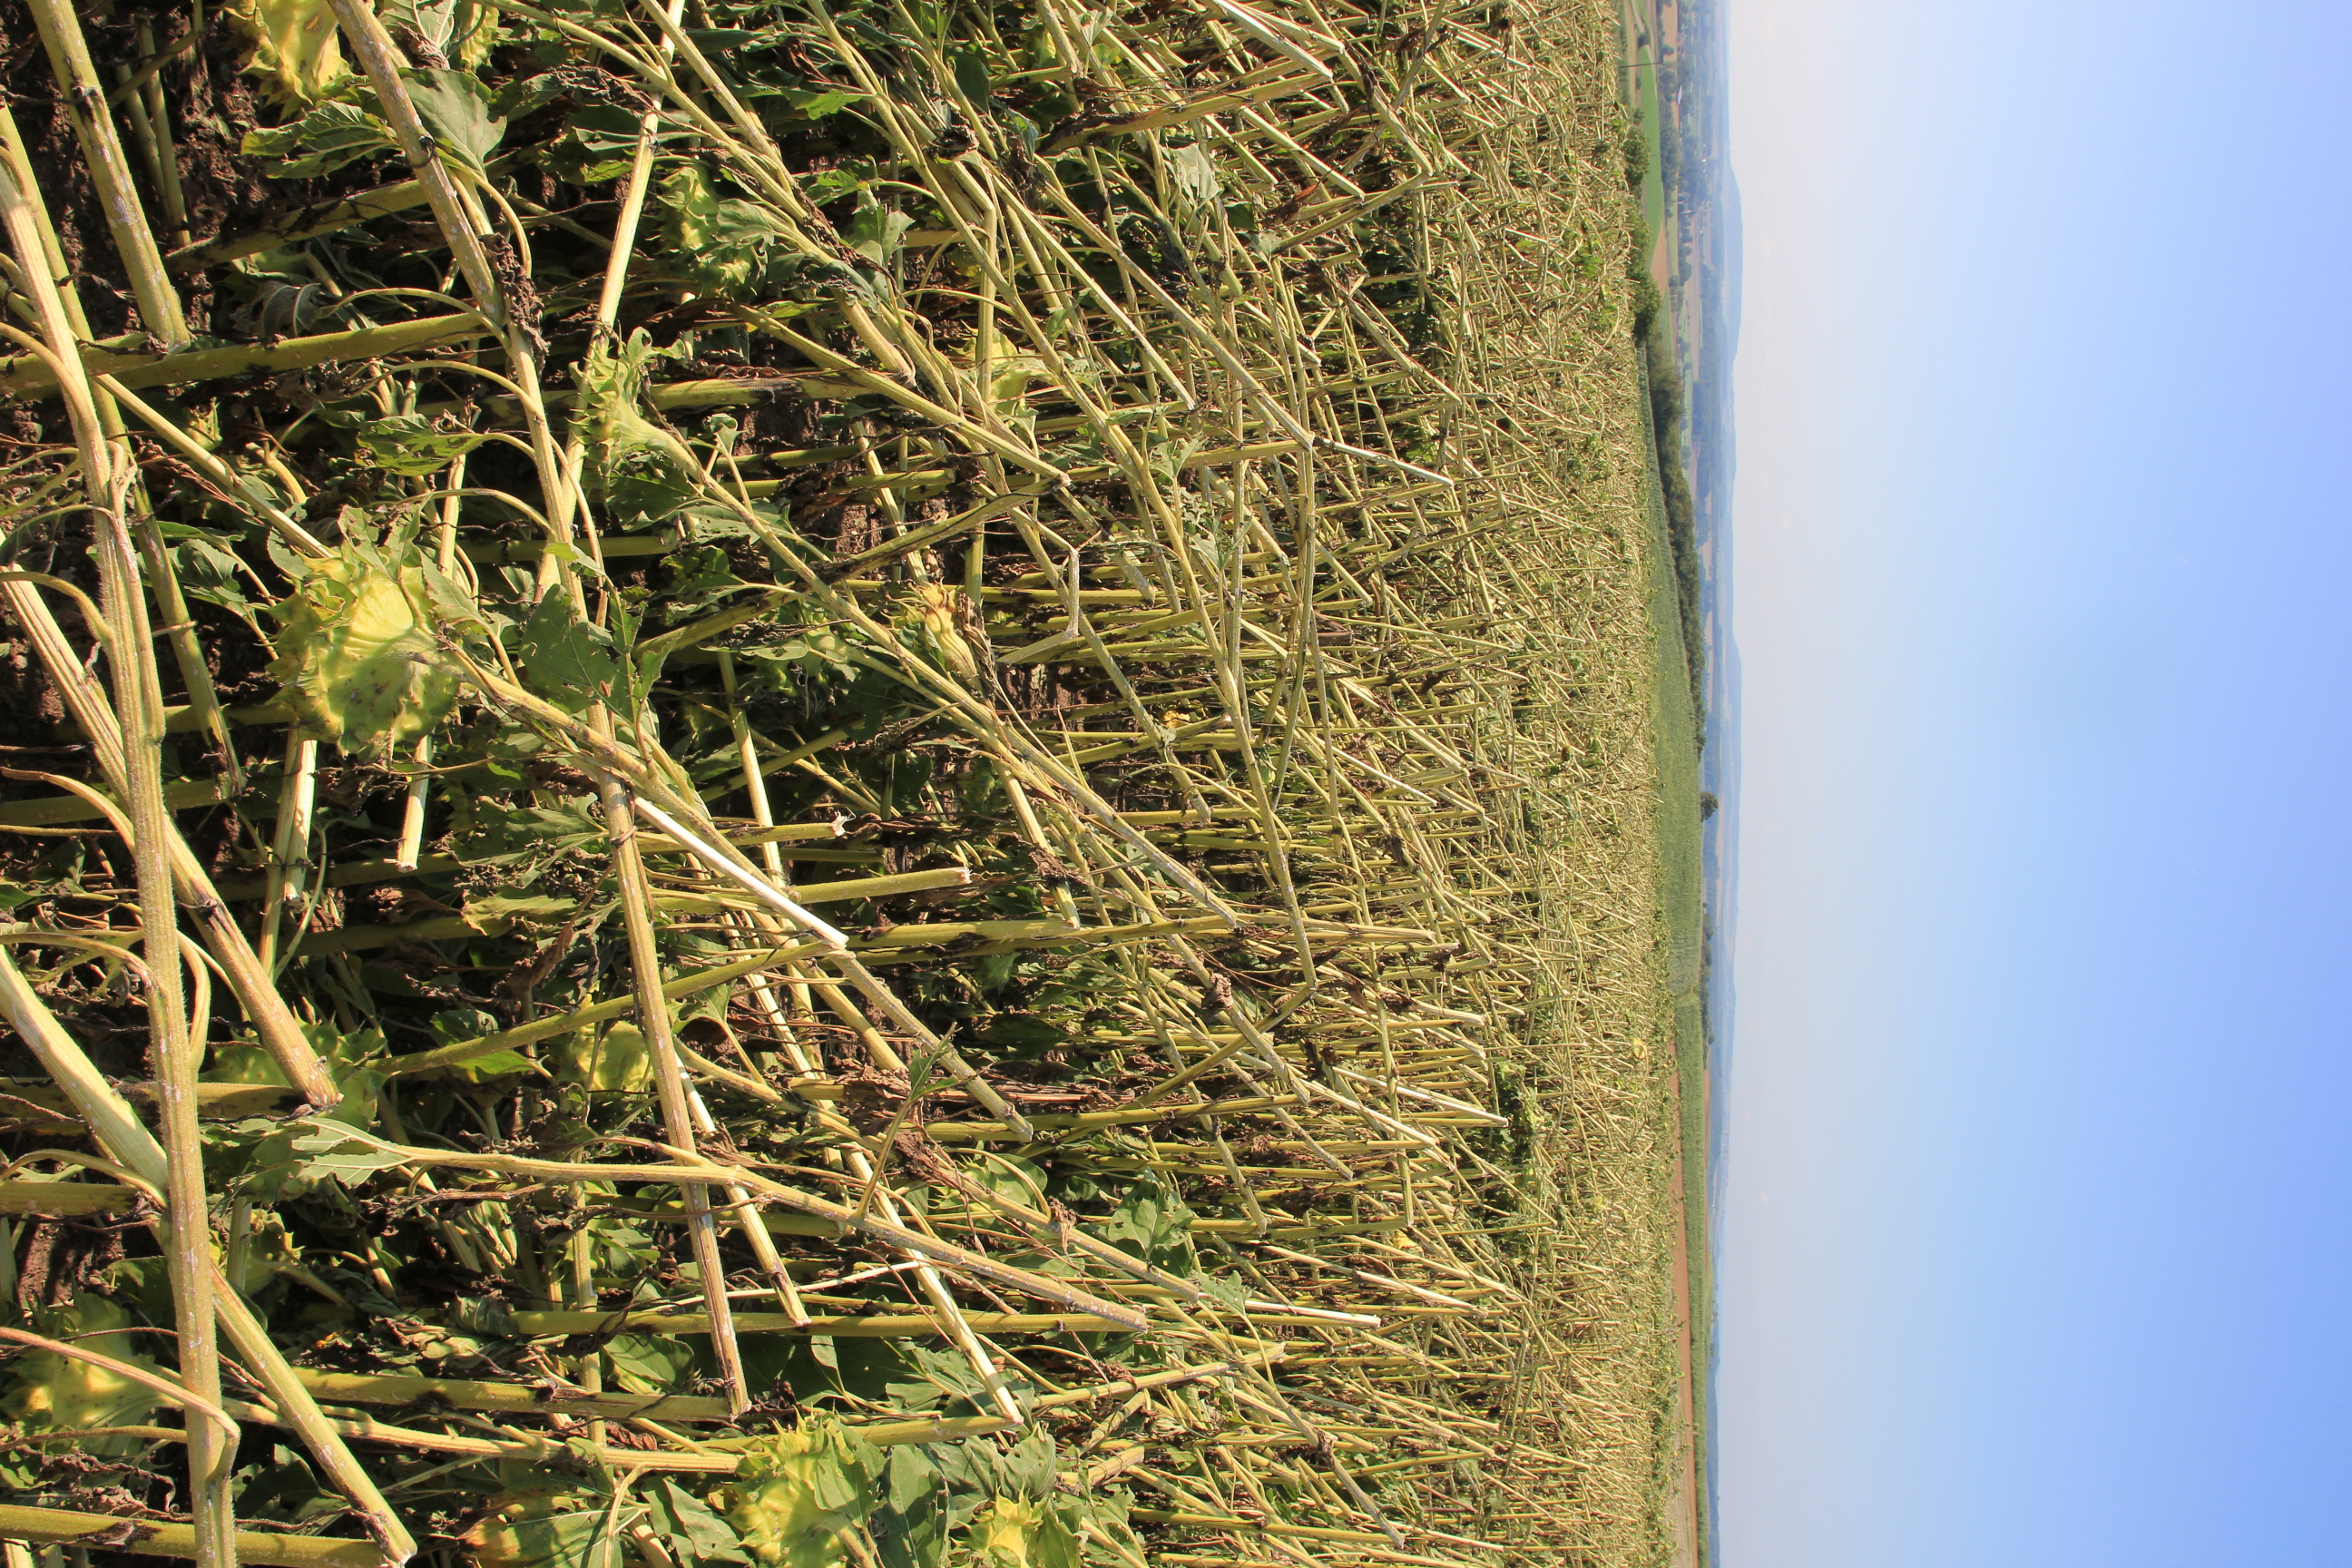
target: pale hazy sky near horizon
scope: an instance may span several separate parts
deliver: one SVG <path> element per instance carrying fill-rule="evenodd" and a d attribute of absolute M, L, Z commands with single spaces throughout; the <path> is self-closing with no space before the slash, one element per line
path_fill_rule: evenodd
<path fill-rule="evenodd" d="M 2352 420 L 2346 257 L 2352 232 L 2352 3 L 2202 6 L 2155 0 L 1728 0 L 1733 161 L 1743 194 L 1746 256 L 1731 574 L 1742 675 L 1738 939 L 1722 1179 L 1718 1462 L 1721 1568 L 2221 1568 L 2352 1564 L 2352 1259 L 2347 784 Z"/>

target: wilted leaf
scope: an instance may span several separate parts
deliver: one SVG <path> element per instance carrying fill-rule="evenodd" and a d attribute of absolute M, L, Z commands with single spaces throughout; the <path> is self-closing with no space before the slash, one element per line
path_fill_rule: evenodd
<path fill-rule="evenodd" d="M 261 79 L 265 94 L 278 102 L 310 102 L 345 72 L 336 19 L 329 0 L 235 0 L 224 9 L 234 28 L 255 46 L 243 70 Z"/>
<path fill-rule="evenodd" d="M 572 1035 L 560 1052 L 561 1075 L 570 1081 L 585 1083 L 591 1089 L 604 1092 L 640 1091 L 651 1082 L 652 1062 L 650 1047 L 641 1030 L 632 1023 L 621 1022 L 610 1026 L 599 1037 L 587 1029 Z"/>
<path fill-rule="evenodd" d="M 1175 150 L 1170 160 L 1170 165 L 1178 189 L 1193 202 L 1204 206 L 1214 200 L 1221 188 L 1221 182 L 1205 149 L 1197 142 Z"/>
<path fill-rule="evenodd" d="M 929 583 L 915 584 L 912 614 L 900 617 L 898 624 L 935 664 L 950 675 L 967 683 L 978 680 L 979 665 L 959 619 L 958 605 L 965 600 L 962 589 Z"/>
<path fill-rule="evenodd" d="M 152 1391 L 110 1369 L 53 1352 L 37 1350 L 15 1355 L 7 1364 L 5 1392 L 0 1394 L 0 1411 L 30 1431 L 78 1430 L 138 1422 L 160 1402 Z M 130 1313 L 118 1303 L 95 1294 L 81 1294 L 62 1308 L 49 1309 L 35 1319 L 35 1327 L 47 1337 L 68 1341 L 114 1360 L 152 1370 L 156 1363 L 141 1350 L 141 1337 L 128 1331 L 133 1325 Z M 89 1446 L 99 1453 L 121 1453 L 136 1447 L 136 1439 L 92 1439 Z"/>
<path fill-rule="evenodd" d="M 624 528 L 666 521 L 696 493 L 695 462 L 675 435 L 646 416 L 641 407 L 649 362 L 656 353 L 642 330 L 616 349 L 599 342 L 580 367 L 575 421 L 586 441 L 592 492 Z"/>

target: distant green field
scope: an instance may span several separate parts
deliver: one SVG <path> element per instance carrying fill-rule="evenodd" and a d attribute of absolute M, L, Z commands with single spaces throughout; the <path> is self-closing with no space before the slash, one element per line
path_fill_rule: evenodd
<path fill-rule="evenodd" d="M 1639 112 L 1641 132 L 1647 153 L 1640 196 L 1644 223 L 1654 240 L 1672 219 L 1664 177 L 1661 129 L 1662 98 L 1654 47 L 1637 42 L 1654 26 L 1642 0 L 1626 0 L 1622 15 L 1629 98 Z"/>
<path fill-rule="evenodd" d="M 1702 993 L 1705 928 L 1700 767 L 1696 721 L 1672 565 L 1664 499 L 1656 476 L 1658 454 L 1653 443 L 1648 490 L 1653 564 L 1649 592 L 1655 633 L 1654 721 L 1659 799 L 1656 836 L 1660 907 L 1669 954 L 1665 971 L 1678 1083 L 1685 1244 L 1689 1286 L 1688 1315 L 1693 1380 L 1692 1439 L 1699 1475 L 1706 1473 L 1708 1437 L 1699 1390 L 1712 1357 L 1711 1279 L 1706 1219 L 1707 1046 Z"/>
<path fill-rule="evenodd" d="M 1661 122 L 1662 104 L 1654 53 L 1645 47 L 1635 54 L 1635 81 L 1641 115 L 1641 128 L 1648 151 L 1642 195 L 1644 221 L 1654 237 L 1662 233 L 1670 217 L 1662 168 Z"/>

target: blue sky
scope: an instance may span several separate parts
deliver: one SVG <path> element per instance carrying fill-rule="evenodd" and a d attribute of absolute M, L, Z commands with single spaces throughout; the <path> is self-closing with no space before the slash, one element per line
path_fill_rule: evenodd
<path fill-rule="evenodd" d="M 1725 1082 L 1718 1456 L 1722 1568 L 2168 1568 L 2352 1564 L 2351 1026 L 2345 1011 L 2352 834 L 2344 808 L 2352 748 L 2352 3 L 2192 6 L 2163 0 L 1726 0 L 1746 247 L 1732 577 L 1743 679 L 1736 1016 Z"/>

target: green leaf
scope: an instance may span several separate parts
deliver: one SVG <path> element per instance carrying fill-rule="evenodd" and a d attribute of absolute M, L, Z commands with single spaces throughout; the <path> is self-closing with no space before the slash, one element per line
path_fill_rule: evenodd
<path fill-rule="evenodd" d="M 340 1495 L 321 1487 L 300 1452 L 282 1446 L 273 1446 L 270 1463 L 247 1465 L 237 1471 L 231 1486 L 239 1518 L 265 1520 L 282 1524 L 297 1525 L 341 1512 L 345 1505 Z"/>
<path fill-rule="evenodd" d="M 437 1046 L 448 1046 L 478 1039 L 497 1033 L 503 1026 L 495 1016 L 478 1008 L 453 1008 L 436 1013 L 428 1022 L 426 1029 Z M 445 1069 L 452 1076 L 464 1082 L 481 1082 L 537 1071 L 537 1064 L 519 1052 L 509 1048 L 478 1057 Z"/>
<path fill-rule="evenodd" d="M 380 466 L 394 473 L 415 477 L 440 474 L 455 458 L 469 451 L 489 438 L 485 433 L 439 427 L 420 415 L 372 416 L 353 431 L 356 440 Z"/>
<path fill-rule="evenodd" d="M 672 1393 L 684 1386 L 691 1377 L 696 1358 L 692 1349 L 677 1339 L 623 1334 L 607 1341 L 603 1350 L 609 1366 L 622 1386 L 633 1392 L 651 1394 Z"/>
<path fill-rule="evenodd" d="M 812 120 L 824 118 L 852 103 L 865 100 L 866 94 L 830 89 L 817 89 L 785 88 L 777 92 L 792 109 L 803 117 Z"/>
<path fill-rule="evenodd" d="M 940 1486 L 940 1472 L 918 1445 L 902 1445 L 891 1449 L 885 1500 L 887 1508 L 903 1514 L 929 1498 Z"/>
<path fill-rule="evenodd" d="M 800 177 L 802 185 L 810 201 L 821 205 L 866 189 L 866 181 L 861 178 L 856 167 L 836 166 L 813 171 Z"/>
<path fill-rule="evenodd" d="M 868 196 L 862 201 L 842 233 L 851 249 L 879 266 L 899 248 L 900 238 L 913 222 L 906 214 L 885 206 Z"/>
<path fill-rule="evenodd" d="M 1193 1212 L 1179 1198 L 1150 1183 L 1139 1183 L 1128 1190 L 1109 1215 L 1101 1220 L 1087 1222 L 1097 1235 L 1175 1273 L 1191 1275 L 1195 1269 L 1189 1237 Z"/>
<path fill-rule="evenodd" d="M 983 110 L 989 109 L 992 94 L 992 86 L 986 54 L 977 47 L 964 47 L 953 51 L 950 57 L 953 77 L 958 89 L 974 109 Z"/>
<path fill-rule="evenodd" d="M 707 1504 L 665 1477 L 653 1481 L 643 1494 L 651 1510 L 649 1524 L 671 1542 L 676 1556 L 682 1564 L 715 1562 L 749 1563 L 733 1529 Z"/>
<path fill-rule="evenodd" d="M 995 1489 L 1000 1493 L 1029 1498 L 1043 1498 L 1051 1494 L 1055 1479 L 1055 1448 L 1051 1436 L 1040 1429 L 1032 1426 L 1019 1441 L 997 1456 Z"/>
<path fill-rule="evenodd" d="M 1045 1018 L 1030 1014 L 997 1014 L 977 1033 L 979 1040 L 992 1048 L 1019 1056 L 1031 1056 L 1068 1042 L 1065 1031 Z"/>
<path fill-rule="evenodd" d="M 997 1155 L 973 1169 L 971 1174 L 974 1180 L 1004 1199 L 1034 1208 L 1040 1206 L 1047 1189 L 1045 1173 L 1034 1163 L 1018 1155 Z"/>
<path fill-rule="evenodd" d="M 487 1338 L 518 1338 L 519 1331 L 509 1310 L 503 1302 L 493 1298 L 460 1296 L 453 1302 L 449 1319 L 450 1325 L 467 1334 Z"/>
<path fill-rule="evenodd" d="M 741 585 L 742 580 L 733 569 L 725 551 L 714 545 L 700 545 L 676 552 L 667 559 L 672 582 L 670 596 L 690 605 L 699 606 Z"/>
<path fill-rule="evenodd" d="M 606 1219 L 589 1222 L 584 1228 L 589 1238 L 592 1258 L 598 1271 L 632 1277 L 652 1267 L 658 1254 L 651 1239 L 644 1231 L 620 1221 Z"/>
<path fill-rule="evenodd" d="M 283 126 L 248 132 L 242 141 L 241 152 L 261 162 L 263 174 L 273 179 L 315 178 L 381 153 L 398 149 L 389 124 L 370 109 L 341 99 L 319 103 L 298 121 Z"/>
<path fill-rule="evenodd" d="M 541 155 L 549 171 L 566 182 L 586 185 L 625 176 L 634 165 L 641 117 L 633 110 L 613 104 L 582 104 L 572 109 L 565 117 L 563 132 L 545 146 Z"/>
<path fill-rule="evenodd" d="M 890 1448 L 882 1506 L 867 1521 L 868 1532 L 876 1543 L 883 1568 L 939 1568 L 947 1559 L 950 1531 L 988 1501 L 983 1478 L 975 1472 L 972 1461 L 975 1445 L 903 1445 Z"/>
<path fill-rule="evenodd" d="M 861 287 L 855 269 L 837 260 L 803 252 L 793 242 L 796 230 L 777 211 L 757 201 L 726 194 L 708 169 L 698 163 L 684 163 L 665 178 L 659 190 L 667 212 L 663 231 L 671 260 L 698 289 L 736 300 L 773 308 L 780 299 L 806 302 Z"/>
<path fill-rule="evenodd" d="M 576 87 L 576 80 L 556 72 L 546 72 L 509 81 L 495 89 L 490 97 L 490 111 L 499 119 L 510 121 L 529 114 L 562 97 Z"/>
<path fill-rule="evenodd" d="M 443 1070 L 461 1081 L 479 1083 L 538 1071 L 536 1064 L 520 1052 L 511 1049 L 498 1051 L 451 1066 Z"/>
<path fill-rule="evenodd" d="M 449 68 L 422 68 L 403 71 L 408 93 L 443 163 L 479 179 L 487 177 L 487 160 L 502 138 L 506 121 L 493 112 L 490 89 L 469 72 Z"/>
<path fill-rule="evenodd" d="M 913 1413 L 940 1408 L 947 1400 L 963 1400 L 977 1405 L 986 1397 L 986 1391 L 966 1360 L 960 1355 L 950 1356 L 918 1346 L 905 1346 L 900 1352 L 923 1380 L 919 1382 L 894 1382 L 885 1385 L 892 1402 Z"/>
<path fill-rule="evenodd" d="M 185 596 L 228 610 L 251 625 L 255 620 L 255 606 L 247 593 L 250 580 L 243 575 L 239 560 L 207 534 L 194 529 L 173 531 L 173 553 L 177 574 Z"/>
<path fill-rule="evenodd" d="M 499 1508 L 459 1539 L 471 1547 L 474 1568 L 621 1568 L 622 1553 L 616 1535 L 607 1529 L 607 1510 L 599 1500 L 572 1495 L 528 1494 Z"/>
<path fill-rule="evenodd" d="M 380 1030 L 371 1026 L 342 1033 L 330 1021 L 302 1021 L 300 1030 L 325 1064 L 344 1098 L 338 1109 L 338 1121 L 362 1128 L 373 1127 L 377 1114 L 377 1099 L 385 1077 L 373 1063 L 384 1054 L 385 1042 Z M 291 1087 L 291 1081 L 275 1058 L 257 1044 L 232 1041 L 215 1047 L 212 1065 L 202 1076 L 207 1081 Z"/>
<path fill-rule="evenodd" d="M 1237 1314 L 1245 1311 L 1249 1293 L 1245 1284 L 1238 1279 L 1201 1272 L 1189 1274 L 1189 1278 L 1207 1294 Z"/>
<path fill-rule="evenodd" d="M 495 893 L 467 898 L 463 906 L 466 918 L 470 923 L 486 928 L 496 922 L 518 921 L 529 926 L 553 927 L 572 914 L 579 906 L 574 900 L 543 895 Z"/>
<path fill-rule="evenodd" d="M 578 616 L 568 594 L 558 591 L 543 595 L 522 626 L 516 658 L 530 689 L 568 712 L 580 713 L 607 695 L 618 672 L 608 634 Z"/>
<path fill-rule="evenodd" d="M 502 806 L 494 812 L 485 812 L 460 835 L 457 848 L 462 858 L 470 865 L 520 868 L 518 873 L 502 875 L 500 881 L 509 887 L 528 886 L 541 868 L 575 854 L 601 855 L 605 852 L 606 826 L 593 799 L 573 797 L 519 809 Z"/>
<path fill-rule="evenodd" d="M 362 1130 L 329 1118 L 314 1118 L 306 1122 L 306 1131 L 295 1134 L 290 1144 L 296 1158 L 296 1174 L 308 1181 L 330 1180 L 354 1185 L 376 1173 L 404 1163 L 405 1155 L 384 1149 L 373 1140 L 364 1137 Z"/>
<path fill-rule="evenodd" d="M 436 1043 L 444 1046 L 479 1037 L 497 1032 L 501 1026 L 496 1016 L 478 1007 L 446 1008 L 433 1015 L 427 1025 L 427 1031 Z"/>

